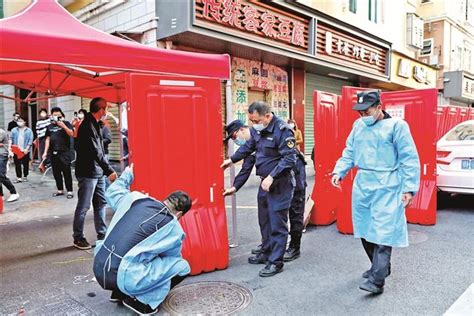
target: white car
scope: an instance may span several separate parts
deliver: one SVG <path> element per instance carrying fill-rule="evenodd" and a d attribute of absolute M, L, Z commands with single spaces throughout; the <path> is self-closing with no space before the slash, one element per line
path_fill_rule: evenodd
<path fill-rule="evenodd" d="M 446 192 L 453 193 L 474 194 L 474 120 L 469 120 L 459 124 L 452 129 L 437 142 L 437 185 L 439 190 Z"/>

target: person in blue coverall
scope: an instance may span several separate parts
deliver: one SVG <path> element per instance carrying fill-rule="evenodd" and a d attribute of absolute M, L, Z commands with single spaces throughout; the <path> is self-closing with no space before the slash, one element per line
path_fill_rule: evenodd
<path fill-rule="evenodd" d="M 295 149 L 296 143 L 293 133 L 287 123 L 272 113 L 269 105 L 262 101 L 257 101 L 250 104 L 248 111 L 248 118 L 253 124 L 250 130 L 251 138 L 233 155 L 222 163 L 221 167 L 225 168 L 249 156 L 255 152 L 255 159 L 256 173 L 262 180 L 258 194 L 258 211 L 259 223 L 262 239 L 262 253 L 248 258 L 250 264 L 265 264 L 265 268 L 258 273 L 260 277 L 269 277 L 281 272 L 283 268 L 283 259 L 286 249 L 288 234 L 288 212 L 293 196 L 295 185 L 295 180 L 293 171 L 296 161 L 296 153 Z"/>
<path fill-rule="evenodd" d="M 181 254 L 182 242 L 185 235 L 178 221 L 191 207 L 191 199 L 185 192 L 179 191 L 173 192 L 162 202 L 136 191 L 130 192 L 129 188 L 133 180 L 133 165 L 126 168 L 119 179 L 112 183 L 106 193 L 106 201 L 115 213 L 103 241 L 97 241 L 94 256 L 93 270 L 96 278 L 101 287 L 112 291 L 111 302 L 123 302 L 124 305 L 140 315 L 154 314 L 172 287 L 181 281 L 190 271 L 190 267 L 187 261 L 182 258 Z"/>
<path fill-rule="evenodd" d="M 419 188 L 420 176 L 420 164 L 417 151 L 407 123 L 403 119 L 393 118 L 381 109 L 380 90 L 362 92 L 357 94 L 357 102 L 353 108 L 362 116 L 354 122 L 352 130 L 347 139 L 345 148 L 333 171 L 332 184 L 340 189 L 340 182 L 353 167 L 358 167 L 358 172 L 353 184 L 352 201 L 352 218 L 355 238 L 361 238 L 365 250 L 372 264 L 370 269 L 362 274 L 367 280 L 360 284 L 360 289 L 376 294 L 383 293 L 385 279 L 391 272 L 391 257 L 392 247 L 408 247 L 407 223 L 405 213 L 405 208 L 410 205 Z"/>
<path fill-rule="evenodd" d="M 295 175 L 296 185 L 289 210 L 290 230 L 289 235 L 291 236 L 289 245 L 285 252 L 283 260 L 287 262 L 297 259 L 300 255 L 300 249 L 302 233 L 304 228 L 304 207 L 307 183 L 306 180 L 306 173 L 305 169 L 306 163 L 305 159 L 302 153 L 296 149 L 297 153 L 297 160 L 293 170 Z M 223 193 L 224 196 L 232 195 L 240 189 L 245 184 L 249 177 L 255 164 L 255 154 L 245 157 L 240 171 L 234 179 L 232 187 L 225 189 Z M 226 126 L 227 135 L 225 142 L 232 139 L 237 146 L 242 146 L 251 138 L 250 127 L 245 125 L 239 120 L 235 120 Z M 258 254 L 262 253 L 262 244 L 252 250 L 252 254 Z"/>

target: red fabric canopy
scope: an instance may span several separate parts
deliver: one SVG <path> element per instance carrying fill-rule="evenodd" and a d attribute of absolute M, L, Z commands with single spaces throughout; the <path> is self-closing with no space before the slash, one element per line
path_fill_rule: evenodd
<path fill-rule="evenodd" d="M 125 102 L 125 76 L 131 72 L 141 72 L 182 75 L 228 79 L 230 75 L 229 55 L 220 55 L 192 53 L 150 47 L 118 38 L 83 24 L 54 0 L 38 0 L 16 16 L 0 20 L 0 84 L 9 84 L 22 88 L 52 95 L 75 95 L 89 97 L 101 96 L 111 102 Z"/>

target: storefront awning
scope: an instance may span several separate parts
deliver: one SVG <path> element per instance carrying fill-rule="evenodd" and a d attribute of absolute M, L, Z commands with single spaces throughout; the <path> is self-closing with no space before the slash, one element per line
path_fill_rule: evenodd
<path fill-rule="evenodd" d="M 23 11 L 12 17 L 0 20 L 0 84 L 6 84 L 42 93 L 48 96 L 76 95 L 92 98 L 100 95 L 111 102 L 125 102 L 125 78 L 128 73 L 133 72 L 171 74 L 228 79 L 230 75 L 230 61 L 228 55 L 205 54 L 173 51 L 150 47 L 118 38 L 83 24 L 54 0 L 37 0 Z"/>

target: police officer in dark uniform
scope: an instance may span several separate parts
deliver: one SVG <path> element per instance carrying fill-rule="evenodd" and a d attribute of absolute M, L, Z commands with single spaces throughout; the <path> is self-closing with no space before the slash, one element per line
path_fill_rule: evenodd
<path fill-rule="evenodd" d="M 290 234 L 291 238 L 288 248 L 285 253 L 284 260 L 286 262 L 296 259 L 300 256 L 300 247 L 302 234 L 304 227 L 304 205 L 307 185 L 305 168 L 306 164 L 304 156 L 300 151 L 296 149 L 297 153 L 297 158 L 295 166 L 293 170 L 295 175 L 296 185 L 292 201 L 289 209 L 290 229 Z M 231 195 L 238 191 L 245 183 L 248 179 L 251 173 L 255 163 L 255 153 L 245 158 L 240 171 L 234 180 L 232 187 L 225 189 L 223 196 Z M 243 146 L 251 137 L 250 128 L 244 124 L 239 120 L 235 120 L 226 126 L 227 135 L 225 142 L 231 139 L 239 146 Z M 252 254 L 259 254 L 263 252 L 261 243 L 258 247 L 252 250 Z"/>
<path fill-rule="evenodd" d="M 250 155 L 245 157 L 240 171 L 235 178 L 233 182 L 233 186 L 224 190 L 223 195 L 228 196 L 233 194 L 239 190 L 247 181 L 251 173 L 256 161 L 255 152 Z M 246 141 L 250 139 L 251 135 L 250 128 L 243 123 L 243 122 L 239 120 L 235 120 L 227 125 L 225 129 L 227 134 L 227 136 L 224 141 L 226 144 L 229 139 L 232 139 L 236 145 L 241 146 L 245 145 Z"/>
<path fill-rule="evenodd" d="M 296 259 L 300 256 L 300 248 L 302 235 L 304 227 L 304 213 L 306 193 L 306 187 L 307 187 L 305 166 L 307 164 L 303 154 L 296 148 L 297 156 L 296 164 L 294 169 L 296 184 L 293 197 L 289 211 L 290 223 L 290 241 L 289 246 L 284 255 L 284 261 L 287 262 Z"/>
<path fill-rule="evenodd" d="M 295 138 L 288 124 L 273 114 L 269 106 L 264 101 L 255 101 L 248 108 L 248 118 L 253 124 L 251 131 L 251 138 L 229 159 L 220 166 L 225 168 L 256 152 L 256 174 L 261 177 L 262 181 L 258 194 L 258 208 L 259 222 L 262 238 L 262 253 L 249 258 L 249 264 L 267 264 L 258 274 L 262 277 L 269 277 L 281 272 L 283 268 L 283 258 L 286 248 L 288 233 L 287 223 L 288 219 L 288 212 L 293 196 L 295 181 L 292 170 L 296 164 Z"/>

